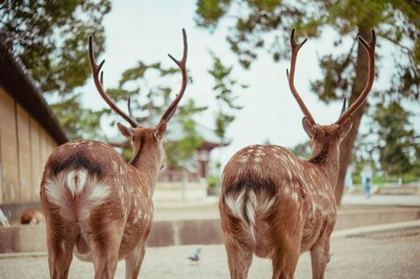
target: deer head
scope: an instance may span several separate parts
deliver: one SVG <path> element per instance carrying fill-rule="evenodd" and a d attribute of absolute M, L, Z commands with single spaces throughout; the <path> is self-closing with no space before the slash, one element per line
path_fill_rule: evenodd
<path fill-rule="evenodd" d="M 163 157 L 163 151 L 162 140 L 167 129 L 168 123 L 174 114 L 178 105 L 184 94 L 188 81 L 186 65 L 188 50 L 187 39 L 185 30 L 183 28 L 183 55 L 180 61 L 176 59 L 170 54 L 167 54 L 181 70 L 182 78 L 182 82 L 180 90 L 176 97 L 164 113 L 156 127 L 152 128 L 144 128 L 137 122 L 133 116 L 129 105 L 129 115 L 122 111 L 108 95 L 103 87 L 103 73 L 101 70 L 104 64 L 105 60 L 98 64 L 96 64 L 93 47 L 93 40 L 91 35 L 89 38 L 89 60 L 91 65 L 94 82 L 97 90 L 100 95 L 114 112 L 115 112 L 130 124 L 130 128 L 118 122 L 117 125 L 121 134 L 129 140 L 133 148 L 133 155 L 129 163 L 136 165 L 141 149 L 153 150 L 157 152 L 150 152 L 153 154 L 159 154 Z"/>
<path fill-rule="evenodd" d="M 338 143 L 345 137 L 352 127 L 353 121 L 352 115 L 363 105 L 373 85 L 375 65 L 375 44 L 376 40 L 374 31 L 372 29 L 372 38 L 370 42 L 366 42 L 359 34 L 358 39 L 359 41 L 367 52 L 368 56 L 368 77 L 364 88 L 357 99 L 346 109 L 344 101 L 341 113 L 339 118 L 334 124 L 328 125 L 321 125 L 317 124 L 301 98 L 294 84 L 295 66 L 298 52 L 307 40 L 307 39 L 297 44 L 294 38 L 295 30 L 294 28 L 291 33 L 290 43 L 292 50 L 290 73 L 287 70 L 287 75 L 290 88 L 293 95 L 304 115 L 302 122 L 303 127 L 310 139 L 314 157 L 320 154 L 326 145 L 336 144 L 338 147 Z"/>

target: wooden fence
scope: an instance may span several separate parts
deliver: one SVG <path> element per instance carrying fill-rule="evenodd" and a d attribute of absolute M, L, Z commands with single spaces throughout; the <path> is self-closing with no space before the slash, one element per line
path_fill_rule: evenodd
<path fill-rule="evenodd" d="M 0 190 L 0 204 L 31 202 L 39 201 L 39 189 L 43 168 L 50 152 L 57 144 L 53 139 L 34 118 L 33 118 L 11 97 L 0 86 Z"/>

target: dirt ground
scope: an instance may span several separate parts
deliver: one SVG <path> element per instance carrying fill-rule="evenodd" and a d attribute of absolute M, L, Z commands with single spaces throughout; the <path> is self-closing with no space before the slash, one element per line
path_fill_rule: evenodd
<path fill-rule="evenodd" d="M 350 279 L 369 278 L 420 278 L 420 228 L 390 233 L 378 233 L 365 236 L 349 238 L 339 238 L 333 239 L 331 247 L 332 258 L 327 268 L 326 278 L 346 278 Z M 225 251 L 223 245 L 201 246 L 202 250 L 201 261 L 197 264 L 191 264 L 187 258 L 198 246 L 176 246 L 161 248 L 148 248 L 141 272 L 140 278 L 158 279 L 167 278 L 229 278 Z M 48 278 L 47 259 L 44 255 L 35 257 L 24 257 L 0 258 L 0 278 Z M 248 278 L 271 278 L 271 266 L 268 260 L 254 258 Z M 74 259 L 70 271 L 70 278 L 93 278 L 93 265 Z M 310 258 L 307 252 L 301 256 L 295 278 L 311 278 Z M 118 267 L 117 278 L 124 278 L 124 263 L 120 262 Z"/>

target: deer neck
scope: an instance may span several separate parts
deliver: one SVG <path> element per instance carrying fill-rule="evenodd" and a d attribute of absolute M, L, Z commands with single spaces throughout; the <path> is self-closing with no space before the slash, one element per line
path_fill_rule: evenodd
<path fill-rule="evenodd" d="M 128 163 L 138 170 L 138 174 L 142 181 L 146 182 L 150 186 L 153 193 L 157 180 L 160 164 L 157 154 L 152 151 L 148 149 L 144 149 L 141 147 L 135 151 L 132 158 Z"/>
<path fill-rule="evenodd" d="M 335 185 L 338 175 L 339 167 L 339 148 L 338 144 L 335 144 L 331 142 L 326 142 L 314 148 L 311 158 L 310 157 L 309 162 L 313 163 L 319 166 L 328 177 L 331 182 Z"/>

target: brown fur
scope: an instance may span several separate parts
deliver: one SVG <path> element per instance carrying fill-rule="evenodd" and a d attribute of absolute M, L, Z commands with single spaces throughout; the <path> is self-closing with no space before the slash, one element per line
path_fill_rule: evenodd
<path fill-rule="evenodd" d="M 231 278 L 246 278 L 254 253 L 258 256 L 271 258 L 273 266 L 273 278 L 293 278 L 299 254 L 310 249 L 311 253 L 313 278 L 323 278 L 327 262 L 329 261 L 329 241 L 336 219 L 336 207 L 334 194 L 339 168 L 339 144 L 352 127 L 352 114 L 359 109 L 366 99 L 374 81 L 375 34 L 372 29 L 372 40 L 367 42 L 359 36 L 358 39 L 368 53 L 368 80 L 360 95 L 346 111 L 344 102 L 341 116 L 335 124 L 323 126 L 317 125 L 294 85 L 295 66 L 299 50 L 307 40 L 297 44 L 294 39 L 294 28 L 291 33 L 290 41 L 292 54 L 290 70 L 287 74 L 291 92 L 305 116 L 302 123 L 305 131 L 311 139 L 312 157 L 307 161 L 301 160 L 284 148 L 270 145 L 246 147 L 233 156 L 224 169 L 222 183 L 222 193 L 220 199 L 219 208 Z"/>
<path fill-rule="evenodd" d="M 93 46 L 93 37 L 89 36 L 89 57 L 95 85 L 98 92 L 111 109 L 127 121 L 134 128 L 128 128 L 118 122 L 119 131 L 132 143 L 133 153 L 131 161 L 127 164 L 110 145 L 95 141 L 85 141 L 65 144 L 57 148 L 50 156 L 45 167 L 40 191 L 41 201 L 46 218 L 49 269 L 51 278 L 67 278 L 73 250 L 80 259 L 93 262 L 95 269 L 95 278 L 113 278 L 117 267 L 117 262 L 122 259 L 126 259 L 126 278 L 137 278 L 144 257 L 146 241 L 151 228 L 153 211 L 152 196 L 164 155 L 162 140 L 168 124 L 184 94 L 188 81 L 186 65 L 188 49 L 186 33 L 183 28 L 183 42 L 184 48 L 181 60 L 176 60 L 172 55 L 168 56 L 179 66 L 182 76 L 182 82 L 179 92 L 162 116 L 156 128 L 140 128 L 139 124 L 131 115 L 131 110 L 129 105 L 130 116 L 120 110 L 103 88 L 102 79 L 102 67 L 104 63 L 96 64 Z"/>
<path fill-rule="evenodd" d="M 43 216 L 42 212 L 36 209 L 26 209 L 22 214 L 20 220 L 21 224 L 35 224 L 44 223 L 45 221 L 44 214 Z"/>
<path fill-rule="evenodd" d="M 114 274 L 118 260 L 125 259 L 127 268 L 127 278 L 137 278 L 144 255 L 144 247 L 151 228 L 153 211 L 152 195 L 164 154 L 161 142 L 156 140 L 154 136 L 155 129 L 134 128 L 130 130 L 134 150 L 132 163 L 126 163 L 112 147 L 104 143 L 95 141 L 84 141 L 65 144 L 53 151 L 46 164 L 41 185 L 41 201 L 46 218 L 50 274 L 51 278 L 66 278 L 72 258 L 72 251 L 75 250 L 77 256 L 84 260 L 93 261 L 95 268 L 95 278 L 112 278 Z M 65 183 L 55 187 L 63 187 L 65 195 L 63 204 L 58 205 L 51 201 L 46 189 L 46 185 L 58 177 L 65 176 L 74 170 L 86 170 L 88 174 L 87 184 L 93 181 L 97 184 L 106 185 L 110 192 L 97 206 L 88 207 L 84 206 L 81 196 L 90 191 L 86 184 L 81 193 L 72 197 Z M 83 208 L 88 208 L 89 212 L 86 217 L 83 212 Z"/>
<path fill-rule="evenodd" d="M 338 144 L 351 126 L 347 122 L 347 126 L 342 128 L 338 125 L 323 126 L 315 125 L 311 128 L 311 143 L 313 154 L 310 159 L 306 161 L 298 158 L 285 148 L 272 145 L 261 145 L 249 146 L 237 152 L 227 164 L 223 170 L 222 188 L 219 206 L 221 222 L 231 275 L 232 278 L 246 278 L 253 254 L 262 257 L 271 258 L 273 265 L 273 278 L 293 278 L 294 273 L 299 256 L 302 252 L 310 250 L 312 259 L 313 278 L 323 278 L 329 252 L 329 239 L 336 220 L 336 210 L 334 196 L 334 189 L 337 178 L 338 166 Z M 239 200 L 243 200 L 237 207 L 228 204 Z M 272 198 L 271 207 L 267 205 Z M 243 198 L 239 197 L 243 193 Z"/>

